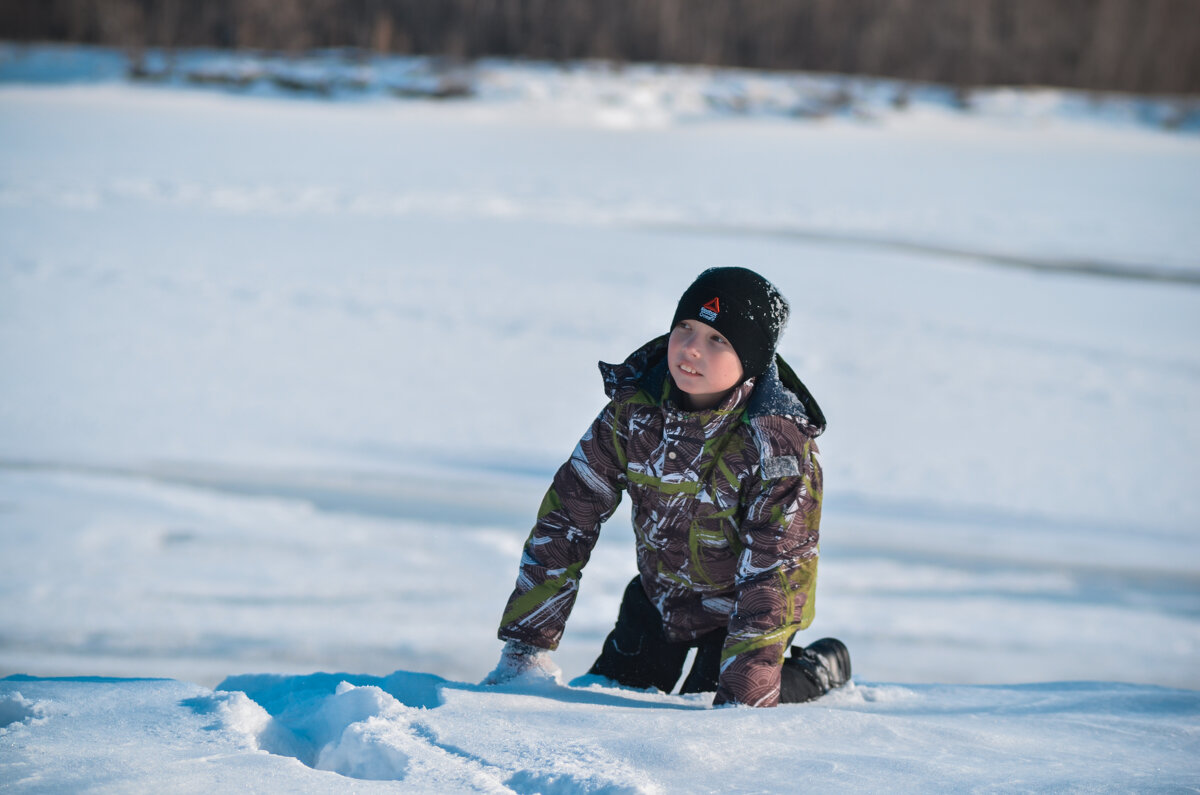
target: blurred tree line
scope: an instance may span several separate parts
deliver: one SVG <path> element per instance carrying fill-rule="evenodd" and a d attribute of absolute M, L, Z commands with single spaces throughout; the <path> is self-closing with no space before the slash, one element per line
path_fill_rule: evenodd
<path fill-rule="evenodd" d="M 958 85 L 1050 85 L 1150 93 L 1200 93 L 1200 0 L 26 0 L 0 2 L 0 38 L 19 41 L 54 40 L 119 46 L 131 49 L 205 46 L 291 52 L 342 46 L 385 53 L 440 55 L 469 59 L 486 55 L 558 60 L 597 58 L 617 61 L 666 62 L 866 74 Z"/>

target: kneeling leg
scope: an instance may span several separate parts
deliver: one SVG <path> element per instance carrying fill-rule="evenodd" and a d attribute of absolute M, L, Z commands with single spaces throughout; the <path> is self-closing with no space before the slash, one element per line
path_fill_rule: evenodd
<path fill-rule="evenodd" d="M 631 581 L 625 590 L 616 625 L 605 641 L 600 655 L 588 673 L 605 677 L 628 687 L 643 689 L 655 687 L 664 692 L 671 692 L 680 675 L 689 647 L 688 643 L 668 641 L 663 630 L 661 615 L 645 594 L 639 576 Z"/>

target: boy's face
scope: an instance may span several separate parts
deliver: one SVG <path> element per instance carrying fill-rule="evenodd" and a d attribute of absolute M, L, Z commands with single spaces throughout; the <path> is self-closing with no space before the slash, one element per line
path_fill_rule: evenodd
<path fill-rule="evenodd" d="M 743 369 L 733 346 L 715 329 L 697 320 L 687 319 L 675 326 L 669 337 L 667 357 L 669 371 L 677 387 L 687 395 L 692 409 L 707 409 L 718 405 L 728 392 L 742 380 Z"/>

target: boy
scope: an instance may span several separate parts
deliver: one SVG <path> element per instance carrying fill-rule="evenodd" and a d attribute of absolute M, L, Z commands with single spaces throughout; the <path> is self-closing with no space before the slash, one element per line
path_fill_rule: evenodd
<path fill-rule="evenodd" d="M 815 439 L 825 428 L 824 416 L 805 386 L 774 351 L 790 310 L 780 292 L 762 276 L 743 268 L 711 268 L 700 275 L 679 300 L 670 334 L 647 343 L 619 365 L 600 365 L 610 401 L 555 476 L 524 549 L 518 581 L 506 607 L 498 635 L 506 644 L 500 661 L 484 684 L 497 684 L 531 671 L 558 676 L 548 653 L 558 645 L 601 523 L 611 516 L 626 489 L 632 498 L 639 575 L 627 586 L 616 624 L 589 674 L 637 688 L 674 689 L 691 647 L 698 651 L 681 693 L 716 691 L 715 704 L 765 706 L 811 700 L 848 681 L 850 657 L 841 642 L 826 638 L 784 657 L 794 634 L 812 623 L 822 482 Z"/>

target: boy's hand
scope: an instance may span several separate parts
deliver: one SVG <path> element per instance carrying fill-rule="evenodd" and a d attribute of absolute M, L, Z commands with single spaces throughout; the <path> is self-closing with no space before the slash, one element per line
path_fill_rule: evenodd
<path fill-rule="evenodd" d="M 506 683 L 519 678 L 528 680 L 539 681 L 549 680 L 561 685 L 561 671 L 551 658 L 549 651 L 527 644 L 511 640 L 506 642 L 497 666 L 483 681 L 482 685 L 497 685 Z"/>

